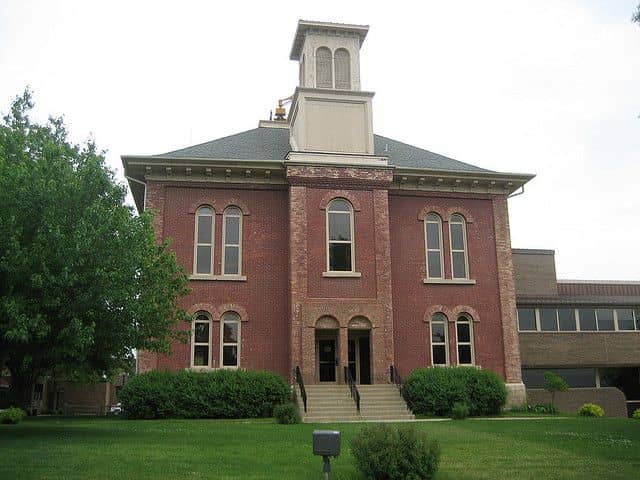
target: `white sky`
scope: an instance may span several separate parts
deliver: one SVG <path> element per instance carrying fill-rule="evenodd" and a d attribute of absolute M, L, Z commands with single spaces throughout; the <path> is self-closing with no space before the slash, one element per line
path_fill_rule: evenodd
<path fill-rule="evenodd" d="M 297 80 L 297 64 L 287 59 L 298 19 L 368 24 L 371 28 L 362 50 L 362 88 L 377 92 L 374 102 L 375 132 L 489 169 L 537 174 L 523 195 L 509 200 L 513 247 L 555 249 L 559 278 L 640 280 L 640 193 L 640 26 L 629 21 L 639 0 L 348 2 L 344 0 L 245 2 L 38 1 L 4 0 L 0 4 L 0 110 L 5 113 L 12 98 L 29 85 L 35 91 L 36 118 L 63 114 L 76 142 L 93 135 L 99 147 L 108 149 L 108 161 L 122 179 L 120 155 L 160 153 L 257 127 L 258 120 L 267 118 L 277 99 L 291 95 Z"/>

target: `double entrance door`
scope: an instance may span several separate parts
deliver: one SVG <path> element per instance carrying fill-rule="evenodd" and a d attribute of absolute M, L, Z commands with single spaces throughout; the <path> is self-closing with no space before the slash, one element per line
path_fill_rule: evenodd
<path fill-rule="evenodd" d="M 371 384 L 371 357 L 370 340 L 369 331 L 358 333 L 349 333 L 348 344 L 348 367 L 352 376 L 358 384 Z M 319 382 L 336 382 L 338 375 L 339 357 L 337 349 L 337 339 L 333 338 L 321 338 L 317 340 L 318 356 L 318 376 Z"/>

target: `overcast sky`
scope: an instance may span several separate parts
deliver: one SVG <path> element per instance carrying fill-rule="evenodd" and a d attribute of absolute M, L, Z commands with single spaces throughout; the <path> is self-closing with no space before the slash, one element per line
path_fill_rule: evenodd
<path fill-rule="evenodd" d="M 28 85 L 35 91 L 36 118 L 63 114 L 76 142 L 92 135 L 100 147 L 108 150 L 108 163 L 122 177 L 120 154 L 156 154 L 257 127 L 258 119 L 266 119 L 278 100 L 291 94 L 297 83 L 297 64 L 288 58 L 298 18 L 371 25 L 362 50 L 362 89 L 374 91 L 374 131 L 488 169 L 538 174 L 522 195 L 509 200 L 513 247 L 555 249 L 559 278 L 640 280 L 640 117 L 640 26 L 629 21 L 639 0 L 371 2 L 326 1 L 220 2 L 48 1 L 4 0 L 0 2 L 0 110 L 5 113 L 12 98 Z"/>

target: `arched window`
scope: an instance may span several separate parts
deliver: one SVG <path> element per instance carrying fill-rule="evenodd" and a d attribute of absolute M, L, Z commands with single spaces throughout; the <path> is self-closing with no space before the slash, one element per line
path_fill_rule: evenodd
<path fill-rule="evenodd" d="M 431 335 L 432 365 L 448 365 L 449 361 L 448 360 L 449 355 L 448 348 L 448 332 L 447 317 L 441 313 L 436 313 L 432 316 L 431 323 Z"/>
<path fill-rule="evenodd" d="M 196 212 L 194 252 L 194 273 L 202 275 L 213 275 L 213 250 L 214 228 L 214 219 L 215 217 L 213 208 L 206 206 L 201 206 Z"/>
<path fill-rule="evenodd" d="M 191 365 L 194 367 L 210 367 L 211 351 L 211 320 L 209 316 L 206 312 L 198 312 L 194 317 L 192 328 L 192 346 Z"/>
<path fill-rule="evenodd" d="M 221 356 L 220 365 L 223 367 L 231 368 L 240 366 L 240 350 L 241 320 L 239 315 L 236 312 L 230 311 L 223 314 L 222 318 L 221 351 Z"/>
<path fill-rule="evenodd" d="M 340 48 L 335 51 L 334 57 L 335 69 L 335 88 L 338 89 L 351 90 L 350 69 L 350 56 L 349 51 L 343 48 Z"/>
<path fill-rule="evenodd" d="M 464 314 L 458 317 L 456 323 L 456 341 L 457 349 L 458 365 L 473 365 L 474 363 L 473 321 L 468 315 Z"/>
<path fill-rule="evenodd" d="M 299 69 L 299 85 L 301 86 L 305 86 L 305 64 L 306 60 L 305 59 L 305 55 L 303 54 L 300 62 Z"/>
<path fill-rule="evenodd" d="M 343 199 L 334 199 L 329 204 L 327 211 L 327 263 L 329 272 L 336 271 L 354 272 L 353 213 L 353 209 L 350 203 Z"/>
<path fill-rule="evenodd" d="M 442 221 L 439 215 L 430 212 L 425 219 L 425 234 L 426 256 L 427 278 L 443 279 L 444 275 L 443 269 L 442 228 Z"/>
<path fill-rule="evenodd" d="M 222 275 L 240 275 L 242 262 L 242 211 L 237 207 L 233 206 L 228 208 L 224 211 L 223 220 L 223 244 Z"/>
<path fill-rule="evenodd" d="M 457 279 L 464 279 L 469 278 L 467 248 L 466 227 L 464 218 L 460 214 L 455 214 L 450 217 L 449 224 L 452 268 L 452 278 Z"/>
<path fill-rule="evenodd" d="M 319 47 L 316 52 L 316 88 L 332 88 L 333 84 L 332 65 L 332 55 L 330 50 L 326 47 Z"/>

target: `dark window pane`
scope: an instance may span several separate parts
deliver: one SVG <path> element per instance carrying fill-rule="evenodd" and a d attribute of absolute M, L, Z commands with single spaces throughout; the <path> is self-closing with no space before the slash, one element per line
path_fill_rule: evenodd
<path fill-rule="evenodd" d="M 636 325 L 636 329 L 639 330 L 640 330 L 640 309 L 636 309 L 634 310 Z"/>
<path fill-rule="evenodd" d="M 331 213 L 329 215 L 329 239 L 332 240 L 345 240 L 343 241 L 351 240 L 351 225 L 350 214 L 345 214 L 339 213 L 335 214 Z"/>
<path fill-rule="evenodd" d="M 524 331 L 535 331 L 536 329 L 535 309 L 531 308 L 518 308 L 518 314 L 519 330 Z"/>
<path fill-rule="evenodd" d="M 445 342 L 446 337 L 445 334 L 445 325 L 441 323 L 432 323 L 432 342 L 438 343 L 439 342 Z"/>
<path fill-rule="evenodd" d="M 331 211 L 350 212 L 350 205 L 347 201 L 339 199 L 338 199 L 331 201 L 329 208 L 330 212 Z"/>
<path fill-rule="evenodd" d="M 237 343 L 238 339 L 238 324 L 234 322 L 233 323 L 225 322 L 224 325 L 223 343 Z"/>
<path fill-rule="evenodd" d="M 329 265 L 331 271 L 351 271 L 351 244 L 332 244 L 329 245 Z"/>
<path fill-rule="evenodd" d="M 223 346 L 223 366 L 238 366 L 237 351 L 237 346 Z"/>
<path fill-rule="evenodd" d="M 596 324 L 595 309 L 579 309 L 578 314 L 579 312 L 580 331 L 597 331 Z"/>
<path fill-rule="evenodd" d="M 212 243 L 212 224 L 213 216 L 198 216 L 198 243 L 206 243 L 208 244 Z"/>
<path fill-rule="evenodd" d="M 231 246 L 225 246 L 225 255 L 224 274 L 239 274 L 239 247 Z"/>
<path fill-rule="evenodd" d="M 446 350 L 444 345 L 434 345 L 432 349 L 433 353 L 432 364 L 435 365 L 446 365 Z"/>
<path fill-rule="evenodd" d="M 194 366 L 208 366 L 209 350 L 209 346 L 194 346 Z"/>
<path fill-rule="evenodd" d="M 428 254 L 428 278 L 443 278 L 442 272 L 442 268 L 440 252 L 436 251 L 429 251 Z"/>
<path fill-rule="evenodd" d="M 542 369 L 530 369 L 524 368 L 522 371 L 523 382 L 527 388 L 544 388 L 544 373 L 548 371 L 560 376 L 568 383 L 571 388 L 580 388 L 595 387 L 595 369 L 591 368 Z"/>
<path fill-rule="evenodd" d="M 472 364 L 471 347 L 470 345 L 459 345 L 458 350 L 459 364 Z"/>
<path fill-rule="evenodd" d="M 211 273 L 211 246 L 197 246 L 197 260 L 196 273 L 201 274 L 207 274 Z"/>
<path fill-rule="evenodd" d="M 556 309 L 546 308 L 539 309 L 541 330 L 544 331 L 557 331 Z"/>
<path fill-rule="evenodd" d="M 464 250 L 463 228 L 463 224 L 450 223 L 451 245 L 453 250 Z"/>
<path fill-rule="evenodd" d="M 209 323 L 196 322 L 194 330 L 194 339 L 196 343 L 209 343 Z"/>
<path fill-rule="evenodd" d="M 597 309 L 597 313 L 598 331 L 611 331 L 615 330 L 613 313 L 613 309 Z"/>
<path fill-rule="evenodd" d="M 576 327 L 575 314 L 574 309 L 564 308 L 558 309 L 559 331 L 575 331 Z"/>
<path fill-rule="evenodd" d="M 617 316 L 618 320 L 618 326 L 619 330 L 634 330 L 634 326 L 633 313 L 632 309 L 616 309 Z"/>
<path fill-rule="evenodd" d="M 239 244 L 240 217 L 230 217 L 228 215 L 225 219 L 225 244 L 232 244 L 236 245 Z"/>
<path fill-rule="evenodd" d="M 440 229 L 438 223 L 427 223 L 427 244 L 429 249 L 440 249 Z"/>
<path fill-rule="evenodd" d="M 468 323 L 457 323 L 457 341 L 460 342 L 470 342 L 470 327 Z"/>
<path fill-rule="evenodd" d="M 452 252 L 453 262 L 453 278 L 467 278 L 465 260 L 465 256 L 464 252 Z"/>

